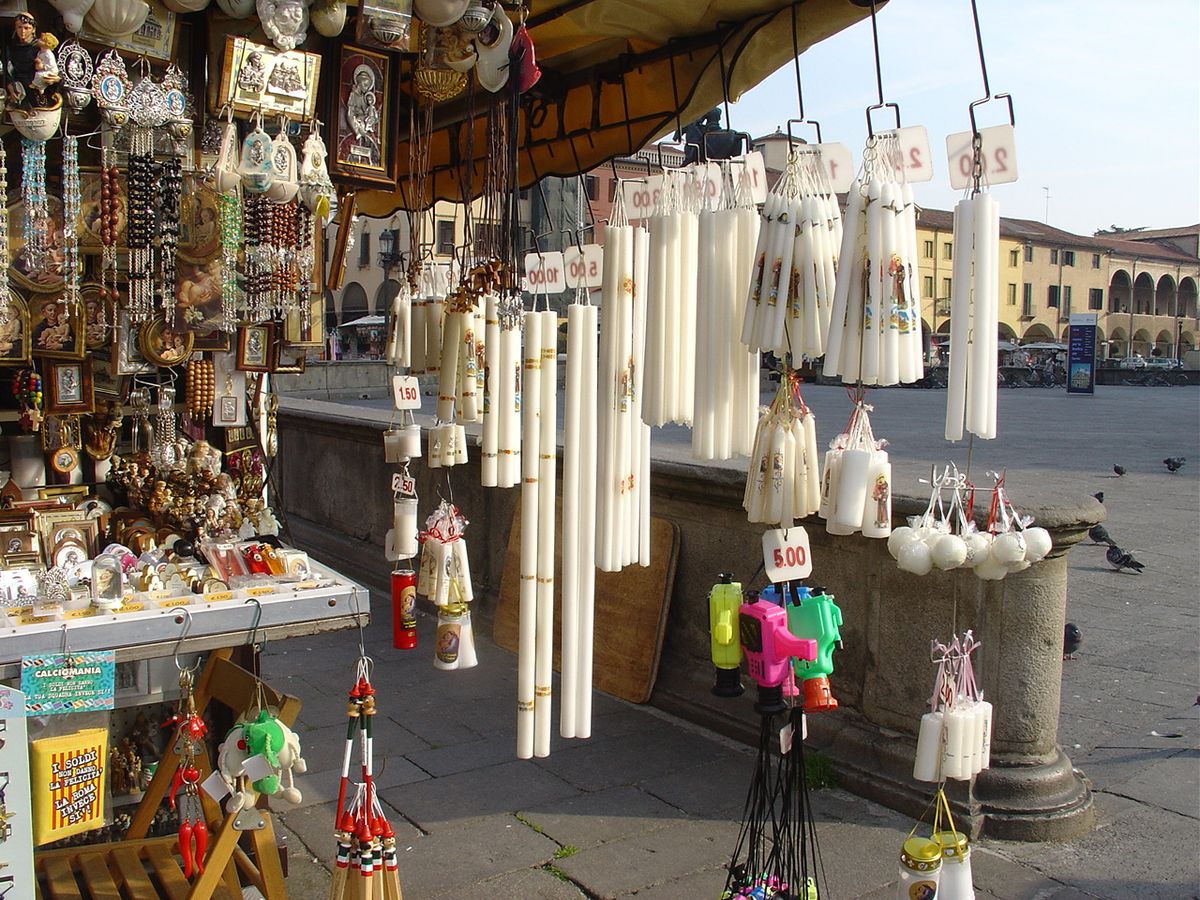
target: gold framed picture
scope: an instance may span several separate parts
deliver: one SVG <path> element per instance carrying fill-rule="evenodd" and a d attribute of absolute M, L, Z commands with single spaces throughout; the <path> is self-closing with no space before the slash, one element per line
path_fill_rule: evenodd
<path fill-rule="evenodd" d="M 84 355 L 84 335 L 79 308 L 66 305 L 60 295 L 42 295 L 31 302 L 30 312 L 32 355 L 49 359 L 81 360 Z"/>
<path fill-rule="evenodd" d="M 113 47 L 135 57 L 142 56 L 169 62 L 173 57 L 177 17 L 177 13 L 167 9 L 159 0 L 147 0 L 149 12 L 141 27 L 133 33 L 118 37 L 90 32 L 86 23 L 79 33 L 79 39 L 105 47 Z"/>
<path fill-rule="evenodd" d="M 110 355 L 113 374 L 121 376 L 143 374 L 154 371 L 154 366 L 145 359 L 139 347 L 139 330 L 132 325 L 127 311 L 118 311 L 113 331 L 112 348 Z"/>
<path fill-rule="evenodd" d="M 47 362 L 44 367 L 44 407 L 46 415 L 61 415 L 88 414 L 94 411 L 94 400 L 91 359 L 75 361 L 61 361 Z"/>
<path fill-rule="evenodd" d="M 219 106 L 230 105 L 236 113 L 249 114 L 258 110 L 265 114 L 283 115 L 296 120 L 310 120 L 314 115 L 321 64 L 320 55 L 299 50 L 281 51 L 235 35 L 228 35 L 222 57 Z"/>
<path fill-rule="evenodd" d="M 274 323 L 263 323 L 254 325 L 244 325 L 239 328 L 236 366 L 238 370 L 249 372 L 270 372 L 272 347 L 274 340 Z"/>
<path fill-rule="evenodd" d="M 164 318 L 159 316 L 143 324 L 139 331 L 138 343 L 139 349 L 146 360 L 158 366 L 169 367 L 183 364 L 192 353 L 194 344 L 194 335 L 190 332 L 168 326 Z"/>
<path fill-rule="evenodd" d="M 31 360 L 30 320 L 28 307 L 23 298 L 11 290 L 0 302 L 0 366 L 28 365 Z"/>

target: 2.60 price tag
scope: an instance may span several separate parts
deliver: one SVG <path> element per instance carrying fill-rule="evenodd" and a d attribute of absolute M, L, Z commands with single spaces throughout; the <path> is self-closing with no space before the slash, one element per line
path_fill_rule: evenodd
<path fill-rule="evenodd" d="M 981 183 L 992 185 L 1014 182 L 1018 179 L 1014 129 L 1012 125 L 1004 124 L 980 129 L 981 145 Z M 970 186 L 973 180 L 974 156 L 971 131 L 950 135 L 946 138 L 950 186 L 956 190 L 961 190 Z"/>
<path fill-rule="evenodd" d="M 764 533 L 762 541 L 765 572 L 770 581 L 774 583 L 803 579 L 810 575 L 812 570 L 811 554 L 807 532 L 803 527 L 795 526 L 786 530 L 778 529 Z"/>
<path fill-rule="evenodd" d="M 578 246 L 567 247 L 563 252 L 563 262 L 566 287 L 570 289 L 583 288 L 592 289 L 601 287 L 603 279 L 603 248 L 597 244 L 585 244 L 581 252 Z"/>
<path fill-rule="evenodd" d="M 415 376 L 401 375 L 395 375 L 392 380 L 394 406 L 396 410 L 419 410 L 421 405 L 421 397 L 418 380 Z"/>

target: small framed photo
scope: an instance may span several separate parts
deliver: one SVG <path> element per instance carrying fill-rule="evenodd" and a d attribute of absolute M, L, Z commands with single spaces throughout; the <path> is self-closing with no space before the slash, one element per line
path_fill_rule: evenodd
<path fill-rule="evenodd" d="M 86 283 L 81 286 L 80 295 L 84 310 L 84 341 L 87 351 L 102 351 L 107 349 L 111 341 L 111 331 L 115 315 L 115 307 L 109 302 L 102 298 L 100 284 Z"/>
<path fill-rule="evenodd" d="M 10 289 L 7 295 L 0 303 L 0 366 L 28 365 L 31 359 L 30 320 L 28 307 L 23 299 Z"/>
<path fill-rule="evenodd" d="M 61 295 L 40 296 L 33 302 L 29 313 L 31 326 L 32 354 L 43 358 L 81 360 L 84 354 L 84 333 L 78 308 L 68 306 Z"/>
<path fill-rule="evenodd" d="M 38 499 L 45 500 L 65 498 L 61 502 L 75 504 L 87 500 L 91 489 L 89 485 L 52 485 L 37 488 Z"/>
<path fill-rule="evenodd" d="M 131 660 L 116 663 L 114 678 L 114 698 L 119 699 L 126 698 L 143 697 L 150 692 L 150 660 Z M 121 598 L 119 594 L 114 599 L 119 602 Z"/>
<path fill-rule="evenodd" d="M 45 413 L 50 415 L 91 414 L 94 410 L 94 399 L 92 375 L 92 363 L 90 359 L 79 361 L 64 361 L 46 362 L 44 369 Z"/>
<path fill-rule="evenodd" d="M 0 524 L 0 554 L 5 555 L 20 553 L 38 553 L 40 549 L 36 533 L 20 525 L 12 524 Z"/>
<path fill-rule="evenodd" d="M 235 112 L 245 114 L 260 111 L 264 114 L 281 114 L 297 120 L 311 119 L 314 114 L 322 59 L 321 55 L 297 49 L 284 51 L 231 34 L 226 37 L 223 55 L 217 45 L 209 47 L 210 71 L 220 71 L 219 97 L 221 105 L 230 105 Z"/>
<path fill-rule="evenodd" d="M 141 352 L 138 339 L 139 330 L 131 324 L 128 311 L 120 311 L 117 315 L 110 358 L 112 362 L 112 370 L 115 375 L 128 376 L 153 372 L 155 367 L 146 360 Z"/>
<path fill-rule="evenodd" d="M 193 350 L 197 352 L 228 352 L 231 344 L 230 333 L 218 330 L 194 334 Z"/>
<path fill-rule="evenodd" d="M 326 112 L 332 125 L 332 141 L 328 167 L 334 181 L 363 185 L 396 187 L 394 110 L 396 106 L 393 61 L 387 54 L 343 43 L 338 50 L 336 74 L 332 82 L 330 109 Z"/>
<path fill-rule="evenodd" d="M 97 399 L 114 400 L 123 404 L 128 397 L 131 381 L 130 376 L 116 375 L 110 356 L 106 354 L 94 354 L 91 356 L 94 394 Z"/>
<path fill-rule="evenodd" d="M 239 371 L 254 372 L 269 372 L 271 367 L 271 357 L 274 340 L 274 322 L 252 325 L 244 325 L 239 328 L 236 367 Z"/>
<path fill-rule="evenodd" d="M 294 347 L 285 344 L 281 341 L 277 341 L 273 346 L 273 357 L 271 371 L 276 374 L 302 374 L 305 370 L 306 356 L 307 350 L 303 347 Z"/>
<path fill-rule="evenodd" d="M 167 8 L 158 0 L 148 0 L 149 11 L 143 24 L 133 33 L 117 37 L 104 33 L 92 33 L 86 21 L 78 36 L 83 40 L 101 46 L 114 47 L 133 56 L 142 56 L 166 62 L 174 58 L 173 51 L 176 30 L 177 14 Z"/>
<path fill-rule="evenodd" d="M 194 344 L 194 335 L 190 332 L 168 326 L 164 317 L 159 316 L 143 324 L 139 330 L 138 345 L 143 357 L 156 366 L 169 367 L 183 364 L 192 353 Z"/>

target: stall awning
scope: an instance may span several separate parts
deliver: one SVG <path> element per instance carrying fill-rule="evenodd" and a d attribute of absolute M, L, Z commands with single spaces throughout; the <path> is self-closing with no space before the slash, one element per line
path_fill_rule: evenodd
<path fill-rule="evenodd" d="M 518 129 L 520 181 L 526 187 L 545 175 L 574 176 L 617 156 L 628 154 L 702 116 L 724 100 L 723 77 L 732 101 L 793 58 L 793 10 L 795 15 L 795 45 L 802 51 L 870 15 L 869 0 L 548 0 L 533 0 L 527 21 L 544 77 L 523 101 Z M 466 150 L 470 146 L 476 164 L 470 181 L 477 194 L 488 155 L 484 110 L 490 96 L 477 89 L 472 110 L 463 96 L 437 108 L 430 152 L 433 198 L 462 200 Z M 384 217 L 409 204 L 403 185 L 409 154 L 401 147 L 401 190 L 358 192 L 359 212 Z M 781 112 L 795 111 L 791 100 L 781 105 Z"/>
<path fill-rule="evenodd" d="M 379 327 L 385 325 L 385 318 L 380 315 L 367 315 L 338 326 L 342 328 L 357 327 Z"/>

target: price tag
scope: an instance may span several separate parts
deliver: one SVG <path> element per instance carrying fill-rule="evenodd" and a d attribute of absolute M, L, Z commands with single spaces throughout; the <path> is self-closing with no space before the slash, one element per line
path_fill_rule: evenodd
<path fill-rule="evenodd" d="M 144 608 L 144 604 L 140 602 L 125 602 L 120 609 L 116 610 L 117 614 L 142 611 Z"/>
<path fill-rule="evenodd" d="M 780 753 L 785 756 L 791 751 L 793 742 L 794 732 L 794 728 L 790 722 L 782 727 L 779 733 Z"/>
<path fill-rule="evenodd" d="M 566 288 L 562 253 L 557 251 L 544 253 L 530 253 L 525 256 L 525 283 L 529 292 L 537 294 L 558 294 Z"/>
<path fill-rule="evenodd" d="M 1012 125 L 1005 124 L 980 129 L 981 144 L 982 182 L 991 185 L 1015 182 L 1018 178 L 1014 129 Z M 972 133 L 968 131 L 948 136 L 946 140 L 947 147 L 949 180 L 952 189 L 961 190 L 971 186 L 974 160 L 972 141 Z"/>
<path fill-rule="evenodd" d="M 603 248 L 596 244 L 585 244 L 581 253 L 579 246 L 571 246 L 563 251 L 565 279 L 566 287 L 572 289 L 580 287 L 590 289 L 601 288 L 603 278 Z"/>
<path fill-rule="evenodd" d="M 762 541 L 765 571 L 769 579 L 774 583 L 802 579 L 808 576 L 812 570 L 812 566 L 808 535 L 803 527 L 796 526 L 786 530 L 778 529 L 764 533 Z"/>
<path fill-rule="evenodd" d="M 252 587 L 246 590 L 246 595 L 249 597 L 257 597 L 275 594 L 275 588 L 272 586 L 262 586 L 260 587 Z"/>
<path fill-rule="evenodd" d="M 641 179 L 625 180 L 621 182 L 626 215 L 631 220 L 641 220 L 653 215 L 661 199 L 663 184 L 663 176 L 659 175 Z"/>
<path fill-rule="evenodd" d="M 392 381 L 394 407 L 398 410 L 419 410 L 421 406 L 421 395 L 417 376 L 405 375 L 394 375 Z"/>
<path fill-rule="evenodd" d="M 157 605 L 161 608 L 171 608 L 188 605 L 191 601 L 191 597 L 177 597 L 159 601 Z"/>
<path fill-rule="evenodd" d="M 243 763 L 243 772 L 250 781 L 256 781 L 264 779 L 274 774 L 274 769 L 266 757 L 262 754 L 257 754 L 246 759 Z"/>
<path fill-rule="evenodd" d="M 214 592 L 203 594 L 203 601 L 211 603 L 228 601 L 233 598 L 233 591 L 221 591 L 219 592 Z"/>
<path fill-rule="evenodd" d="M 77 619 L 91 617 L 94 611 L 90 608 L 82 608 L 66 612 L 64 617 L 68 619 Z"/>
<path fill-rule="evenodd" d="M 764 162 L 761 151 L 753 151 L 732 161 L 734 164 L 732 168 L 733 177 L 737 179 L 740 190 L 748 192 L 754 204 L 760 204 L 765 202 L 767 195 L 767 182 Z"/>
<path fill-rule="evenodd" d="M 837 193 L 845 193 L 850 189 L 856 173 L 851 152 L 846 145 L 839 143 L 820 143 L 812 146 L 820 153 L 821 162 L 825 169 L 831 189 Z"/>
<path fill-rule="evenodd" d="M 931 181 L 934 173 L 927 131 L 924 126 L 909 126 L 885 132 L 880 134 L 895 134 L 898 144 L 898 153 L 895 160 L 898 176 L 909 183 L 919 183 Z"/>
<path fill-rule="evenodd" d="M 416 487 L 415 478 L 403 473 L 394 473 L 392 477 L 392 489 L 394 493 L 411 496 L 416 496 Z"/>
<path fill-rule="evenodd" d="M 210 776 L 203 781 L 200 786 L 203 791 L 215 802 L 219 802 L 230 793 L 230 789 L 224 778 L 219 771 L 214 771 Z"/>

